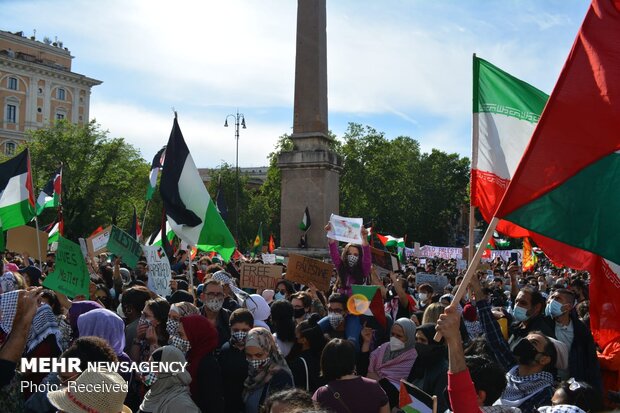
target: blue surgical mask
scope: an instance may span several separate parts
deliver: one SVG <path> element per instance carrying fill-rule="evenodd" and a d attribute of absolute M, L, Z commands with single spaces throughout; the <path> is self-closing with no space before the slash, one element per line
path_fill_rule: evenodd
<path fill-rule="evenodd" d="M 550 301 L 547 305 L 545 309 L 545 315 L 554 318 L 561 316 L 564 313 L 562 309 L 563 306 L 564 305 L 555 299 Z"/>
<path fill-rule="evenodd" d="M 278 301 L 281 300 L 285 300 L 285 295 L 279 292 L 276 292 L 274 296 L 274 300 Z"/>
<path fill-rule="evenodd" d="M 524 308 L 519 306 L 515 306 L 513 310 L 513 316 L 515 320 L 519 322 L 527 320 L 529 318 L 527 314 L 527 310 Z"/>

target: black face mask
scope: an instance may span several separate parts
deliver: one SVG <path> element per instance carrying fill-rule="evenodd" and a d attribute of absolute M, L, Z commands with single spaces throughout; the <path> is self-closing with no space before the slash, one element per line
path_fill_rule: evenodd
<path fill-rule="evenodd" d="M 539 353 L 531 342 L 525 338 L 521 338 L 516 344 L 513 348 L 512 353 L 517 359 L 520 364 L 524 365 L 528 365 L 532 364 L 535 360 L 536 355 Z"/>
<path fill-rule="evenodd" d="M 300 308 L 298 309 L 294 309 L 294 318 L 300 318 L 304 316 L 305 314 L 305 310 L 304 308 Z"/>

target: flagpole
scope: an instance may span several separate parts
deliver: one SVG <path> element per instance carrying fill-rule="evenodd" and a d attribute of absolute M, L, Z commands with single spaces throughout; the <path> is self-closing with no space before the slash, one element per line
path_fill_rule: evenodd
<path fill-rule="evenodd" d="M 193 277 L 192 260 L 191 246 L 188 245 L 189 249 L 188 253 L 189 259 L 189 288 L 193 297 L 194 301 L 194 305 L 196 302 L 196 297 L 194 289 Z"/>
<path fill-rule="evenodd" d="M 39 228 L 38 219 L 38 218 L 35 214 L 35 221 L 37 240 L 37 245 L 39 260 L 39 268 L 42 272 L 43 271 L 42 266 L 42 259 L 40 241 Z"/>
<path fill-rule="evenodd" d="M 474 229 L 475 223 L 475 207 L 472 203 L 471 192 L 474 183 L 473 178 L 473 172 L 476 167 L 477 169 L 478 157 L 479 133 L 479 126 L 477 122 L 475 122 L 472 116 L 472 160 L 470 174 L 470 201 L 469 224 L 468 263 L 470 264 L 473 258 L 475 245 L 474 239 L 475 233 Z M 475 104 L 475 96 L 477 95 L 477 91 L 475 89 L 472 95 L 472 105 Z M 472 61 L 472 65 L 475 66 L 476 54 L 473 52 Z M 474 89 L 477 87 L 474 80 Z"/>
<path fill-rule="evenodd" d="M 492 236 L 499 221 L 499 218 L 494 217 L 491 221 L 475 254 L 472 261 L 469 263 L 467 271 L 452 301 L 456 305 L 460 302 L 466 291 L 472 278 L 475 274 L 479 263 L 486 248 L 486 246 Z M 434 337 L 434 341 L 440 341 L 442 336 L 441 334 L 437 332 Z"/>

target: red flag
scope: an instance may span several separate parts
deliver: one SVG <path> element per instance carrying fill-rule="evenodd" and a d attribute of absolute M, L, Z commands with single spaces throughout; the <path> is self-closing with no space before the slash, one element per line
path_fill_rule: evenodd
<path fill-rule="evenodd" d="M 104 228 L 101 226 L 100 226 L 92 232 L 90 236 L 91 237 L 99 233 L 104 231 Z"/>
<path fill-rule="evenodd" d="M 269 242 L 268 247 L 268 251 L 270 254 L 274 251 L 276 247 L 275 248 L 275 243 L 274 239 L 273 234 L 270 234 Z"/>
<path fill-rule="evenodd" d="M 620 243 L 620 220 L 617 215 L 620 203 L 615 190 L 620 184 L 620 142 L 618 135 L 620 127 L 620 45 L 617 34 L 620 29 L 620 1 L 593 0 L 563 69 L 524 154 L 495 215 L 529 230 L 532 238 L 552 260 L 572 268 L 588 270 L 591 275 L 591 295 L 590 316 L 592 332 L 599 345 L 603 346 L 620 334 L 620 251 L 617 247 Z"/>

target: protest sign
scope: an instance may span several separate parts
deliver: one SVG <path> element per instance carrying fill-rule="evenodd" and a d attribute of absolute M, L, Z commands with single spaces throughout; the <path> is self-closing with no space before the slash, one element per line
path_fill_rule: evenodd
<path fill-rule="evenodd" d="M 464 259 L 457 259 L 456 268 L 456 269 L 460 271 L 461 270 L 465 270 L 467 267 L 467 261 Z"/>
<path fill-rule="evenodd" d="M 86 241 L 86 239 L 82 238 L 78 238 L 79 243 L 82 254 L 85 259 L 87 258 L 88 254 L 88 247 Z"/>
<path fill-rule="evenodd" d="M 37 231 L 35 228 L 27 226 L 21 226 L 7 230 L 7 235 L 6 248 L 10 251 L 22 253 L 27 252 L 32 258 L 37 260 L 40 262 L 44 261 L 48 245 L 48 234 L 43 231 L 38 231 L 38 245 L 37 242 Z M 39 250 L 41 253 L 42 257 L 39 256 Z"/>
<path fill-rule="evenodd" d="M 262 260 L 264 264 L 275 264 L 276 262 L 276 255 L 274 254 L 267 254 L 263 253 L 262 256 Z"/>
<path fill-rule="evenodd" d="M 276 282 L 281 279 L 282 271 L 282 267 L 278 265 L 268 265 L 257 263 L 243 263 L 240 268 L 240 287 L 243 288 L 266 289 L 275 289 Z"/>
<path fill-rule="evenodd" d="M 400 270 L 400 264 L 398 260 L 397 256 L 387 251 L 382 250 L 372 247 L 371 246 L 372 263 L 388 271 L 396 271 Z"/>
<path fill-rule="evenodd" d="M 49 289 L 60 292 L 70 298 L 73 298 L 78 295 L 82 295 L 89 299 L 89 293 L 90 277 L 79 245 L 61 236 L 60 235 L 56 253 L 54 271 L 47 276 L 43 282 L 43 286 Z"/>
<path fill-rule="evenodd" d="M 147 287 L 152 291 L 163 297 L 169 296 L 171 292 L 169 284 L 171 279 L 171 268 L 168 257 L 166 255 L 164 249 L 160 246 L 141 246 L 148 265 L 148 280 Z"/>
<path fill-rule="evenodd" d="M 416 287 L 422 284 L 430 284 L 433 288 L 435 293 L 443 294 L 443 290 L 445 286 L 449 283 L 449 281 L 446 276 L 433 274 L 423 273 L 416 273 Z"/>
<path fill-rule="evenodd" d="M 112 227 L 110 226 L 104 230 L 92 236 L 87 239 L 87 244 L 89 252 L 94 255 L 103 252 L 107 251 L 107 245 Z"/>
<path fill-rule="evenodd" d="M 362 243 L 361 230 L 363 223 L 363 218 L 352 218 L 344 217 L 332 214 L 330 218 L 331 229 L 327 232 L 327 237 L 339 241 L 350 243 L 360 244 Z"/>
<path fill-rule="evenodd" d="M 289 254 L 289 258 L 285 279 L 307 286 L 312 283 L 321 291 L 328 291 L 330 286 L 330 282 L 333 270 L 333 265 L 319 260 L 296 254 Z"/>
<path fill-rule="evenodd" d="M 420 247 L 420 243 L 418 242 L 414 242 L 414 253 L 415 257 L 419 257 L 421 256 Z"/>
<path fill-rule="evenodd" d="M 140 244 L 132 236 L 121 230 L 117 226 L 112 226 L 107 244 L 107 249 L 115 255 L 122 258 L 123 262 L 132 269 L 135 268 L 142 254 L 142 249 Z"/>
<path fill-rule="evenodd" d="M 456 259 L 463 258 L 463 252 L 462 248 L 444 247 L 428 246 L 424 246 L 420 248 L 420 256 L 423 257 L 434 258 L 436 257 L 444 259 Z"/>

